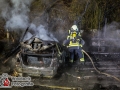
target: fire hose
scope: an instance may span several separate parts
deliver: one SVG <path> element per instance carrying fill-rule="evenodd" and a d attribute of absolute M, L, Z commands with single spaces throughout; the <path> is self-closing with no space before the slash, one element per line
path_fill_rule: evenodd
<path fill-rule="evenodd" d="M 96 68 L 95 64 L 94 64 L 93 60 L 88 54 L 85 50 L 82 49 L 82 52 L 86 54 L 90 60 L 93 66 L 93 67 L 97 73 L 98 72 L 100 74 L 107 75 L 105 76 L 111 77 L 118 81 L 119 83 L 120 81 L 120 79 L 113 75 L 106 73 L 102 72 Z M 76 76 L 67 72 L 66 73 L 66 74 L 75 78 L 80 79 L 83 77 L 77 76 Z"/>
<path fill-rule="evenodd" d="M 97 73 L 98 72 L 100 74 L 101 74 L 111 77 L 120 82 L 120 79 L 115 76 L 114 76 L 110 74 L 99 71 L 95 66 L 95 65 L 92 59 L 88 54 L 89 53 L 86 53 L 86 51 L 82 49 L 82 52 L 85 53 L 89 58 L 93 66 Z"/>

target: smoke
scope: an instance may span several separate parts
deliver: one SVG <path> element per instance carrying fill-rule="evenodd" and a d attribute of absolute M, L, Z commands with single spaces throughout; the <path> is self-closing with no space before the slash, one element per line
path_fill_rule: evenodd
<path fill-rule="evenodd" d="M 27 32 L 23 40 L 23 42 L 30 39 L 33 35 L 29 32 Z"/>
<path fill-rule="evenodd" d="M 6 28 L 16 29 L 20 28 L 23 29 L 27 28 L 29 24 L 28 21 L 28 17 L 24 15 L 13 15 L 12 18 L 9 19 L 9 21 L 7 21 L 6 26 Z M 14 18 L 14 16 L 15 16 L 15 17 Z M 22 18 L 22 19 L 21 20 L 21 18 Z"/>
<path fill-rule="evenodd" d="M 63 43 L 63 41 L 67 38 L 68 32 L 70 28 L 70 24 L 69 20 L 66 20 L 69 18 L 65 18 L 63 21 L 63 19 L 58 17 L 59 18 L 55 18 L 50 21 L 51 24 L 49 24 L 49 31 L 51 31 L 53 35 L 57 38 L 59 42 Z"/>
<path fill-rule="evenodd" d="M 30 8 L 30 5 L 33 0 L 8 0 L 10 1 L 6 0 L 1 0 L 0 3 L 2 6 L 0 7 L 1 9 L 1 16 L 5 19 L 6 23 L 5 28 L 9 28 L 13 30 L 14 29 L 26 29 L 28 27 L 29 23 L 29 19 L 28 14 L 30 11 L 29 6 Z"/>
<path fill-rule="evenodd" d="M 100 30 L 94 29 L 92 30 L 94 34 L 95 37 L 103 38 L 104 40 L 113 39 L 119 39 L 120 37 L 120 23 L 116 22 L 111 22 L 113 23 L 107 24 Z"/>
<path fill-rule="evenodd" d="M 2 17 L 6 20 L 8 18 L 10 18 L 10 16 L 8 12 L 9 12 L 11 8 L 10 7 L 9 3 L 5 0 L 0 0 L 0 5 L 1 3 L 0 7 L 1 17 Z"/>
<path fill-rule="evenodd" d="M 37 32 L 36 37 L 40 38 L 40 39 L 53 41 L 59 41 L 55 38 L 54 38 L 53 34 L 49 32 L 48 33 L 48 29 L 47 31 L 43 25 L 39 25 L 41 26 L 38 26 L 36 30 L 37 30 L 38 34 Z"/>
<path fill-rule="evenodd" d="M 95 46 L 100 46 L 103 50 L 103 52 L 110 52 L 108 53 L 112 52 L 116 53 L 114 52 L 119 52 L 120 48 L 120 23 L 115 22 L 111 22 L 113 23 L 107 24 L 105 25 L 102 30 L 98 31 L 96 31 L 98 32 L 94 34 L 97 36 L 93 37 L 92 41 L 92 45 Z"/>
<path fill-rule="evenodd" d="M 119 51 L 120 45 L 120 40 L 119 42 L 120 38 L 120 23 L 115 22 L 111 22 L 113 23 L 107 25 L 103 28 L 104 32 L 104 40 L 105 40 L 107 45 L 110 46 L 112 47 L 108 50 L 111 52 Z"/>
<path fill-rule="evenodd" d="M 58 42 L 58 40 L 54 37 L 55 36 L 51 33 L 46 29 L 45 30 L 45 26 L 41 25 L 40 24 L 37 28 L 35 24 L 31 23 L 30 28 L 29 26 L 29 31 L 24 38 L 24 41 L 29 39 L 33 36 L 39 38 L 43 40 L 47 40 L 45 41 L 49 40 L 50 41 L 54 41 Z M 33 33 L 34 33 L 34 34 L 33 35 Z"/>
<path fill-rule="evenodd" d="M 116 22 L 113 22 L 103 27 L 103 32 L 104 30 L 103 34 L 104 32 L 104 37 L 107 38 L 114 38 L 115 39 L 120 38 L 120 32 L 119 34 L 120 28 L 120 24 Z"/>
<path fill-rule="evenodd" d="M 18 30 L 25 30 L 27 27 L 30 26 L 30 32 L 29 33 L 31 33 L 32 35 L 36 35 L 38 37 L 42 39 L 47 40 L 48 39 L 48 40 L 52 40 L 52 41 L 55 40 L 55 41 L 58 41 L 57 39 L 59 39 L 59 41 L 62 41 L 63 39 L 66 39 L 65 35 L 66 36 L 63 29 L 66 29 L 67 30 L 67 28 L 66 28 L 67 25 L 66 26 L 64 24 L 60 24 L 60 23 L 63 23 L 64 20 L 61 19 L 59 17 L 54 17 L 51 20 L 48 20 L 49 19 L 49 14 L 50 14 L 51 10 L 50 10 L 50 12 L 45 11 L 45 13 L 43 13 L 44 12 L 44 9 L 42 13 L 43 13 L 43 15 L 41 15 L 41 12 L 39 12 L 38 11 L 33 13 L 35 13 L 38 14 L 38 16 L 34 17 L 34 19 L 31 20 L 31 22 L 30 22 L 30 20 L 29 20 L 29 13 L 30 15 L 34 15 L 34 14 L 31 14 L 31 12 L 30 12 L 30 6 L 33 0 L 2 0 L 0 2 L 2 4 L 2 6 L 0 6 L 1 7 L 1 15 L 5 19 L 6 22 L 5 29 L 8 29 L 8 30 L 15 30 L 16 32 L 19 32 Z M 45 0 L 42 0 L 42 3 L 46 6 L 46 8 L 48 8 L 48 6 L 53 5 L 54 6 L 53 4 L 56 1 L 52 0 L 52 1 L 45 1 Z M 64 36 L 61 38 L 60 34 L 64 35 Z M 55 21 L 55 22 L 53 21 L 54 20 L 54 18 L 57 18 Z M 61 28 L 57 28 L 57 26 L 60 26 Z M 59 7 L 55 7 L 59 9 Z M 48 25 L 48 24 L 52 24 L 52 25 Z M 62 28 L 62 27 L 65 27 L 65 28 Z M 62 20 L 62 22 L 60 20 Z M 27 35 L 29 37 L 29 35 Z M 57 37 L 57 39 L 55 37 Z M 62 12 L 65 13 L 65 12 Z M 57 24 L 56 23 L 57 22 Z M 31 24 L 31 23 L 33 23 Z M 53 26 L 51 27 L 51 26 Z M 56 36 L 54 37 L 54 36 Z M 40 15 L 40 16 L 39 15 Z M 60 19 L 60 20 L 59 19 Z M 49 22 L 48 22 L 49 21 Z M 54 30 L 55 30 L 55 31 Z"/>
<path fill-rule="evenodd" d="M 53 34 L 49 32 L 47 32 L 49 31 L 45 28 L 48 27 L 45 22 L 44 25 L 40 25 L 42 24 L 40 22 L 39 25 L 36 25 L 32 23 L 30 23 L 29 16 L 30 10 L 30 6 L 33 0 L 2 0 L 0 1 L 1 7 L 0 5 L 1 17 L 6 21 L 5 28 L 5 29 L 14 30 L 17 32 L 20 32 L 17 30 L 25 30 L 28 26 L 30 30 L 29 31 L 25 37 L 25 39 L 29 39 L 30 38 L 34 35 L 34 36 L 44 40 L 59 41 L 55 38 L 54 38 Z M 46 20 L 40 20 L 42 22 Z M 41 16 L 40 18 L 42 18 Z"/>
<path fill-rule="evenodd" d="M 56 29 L 58 29 L 56 31 L 52 31 L 52 32 L 54 35 L 59 41 L 60 42 L 64 42 L 62 41 L 66 40 L 68 33 L 68 29 L 64 30 L 64 26 L 63 25 L 59 25 Z"/>

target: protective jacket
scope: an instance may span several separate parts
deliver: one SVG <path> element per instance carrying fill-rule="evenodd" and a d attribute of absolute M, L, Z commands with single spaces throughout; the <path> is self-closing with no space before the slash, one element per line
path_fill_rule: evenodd
<path fill-rule="evenodd" d="M 68 50 L 69 48 L 71 58 L 70 62 L 73 62 L 74 58 L 74 55 L 75 53 L 78 54 L 79 59 L 80 61 L 84 61 L 84 56 L 81 50 L 82 46 L 83 48 L 84 42 L 84 41 L 81 37 L 80 32 L 76 31 L 72 30 L 74 31 L 70 30 L 69 31 L 69 35 L 67 36 L 67 40 L 63 43 L 66 47 L 67 45 Z"/>
<path fill-rule="evenodd" d="M 67 37 L 67 41 L 66 39 L 63 43 L 63 45 L 68 47 L 69 48 L 78 49 L 82 47 L 83 47 L 83 46 L 85 43 L 83 39 L 82 40 L 80 32 L 73 32 L 71 33 L 70 29 L 69 31 L 69 35 Z"/>

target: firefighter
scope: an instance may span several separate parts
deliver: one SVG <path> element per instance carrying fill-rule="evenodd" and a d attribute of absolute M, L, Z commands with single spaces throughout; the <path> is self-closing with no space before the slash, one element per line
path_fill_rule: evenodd
<path fill-rule="evenodd" d="M 74 62 L 74 58 L 76 57 L 74 57 L 77 53 L 78 57 L 78 58 L 81 64 L 84 64 L 84 55 L 81 50 L 84 42 L 82 38 L 81 39 L 81 35 L 78 29 L 77 25 L 73 25 L 69 31 L 69 33 L 67 37 L 67 41 L 66 39 L 63 43 L 64 46 L 68 46 L 67 47 L 70 53 L 70 61 L 68 61 L 72 64 Z"/>

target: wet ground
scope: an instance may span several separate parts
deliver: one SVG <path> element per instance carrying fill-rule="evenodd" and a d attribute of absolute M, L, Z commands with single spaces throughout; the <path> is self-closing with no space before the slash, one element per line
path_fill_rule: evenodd
<path fill-rule="evenodd" d="M 42 90 L 120 90 L 120 82 L 118 81 L 114 78 L 108 75 L 103 75 L 99 73 L 94 69 L 92 64 L 88 58 L 86 58 L 86 62 L 85 65 L 79 65 L 79 67 L 75 64 L 71 67 L 65 66 L 60 69 L 61 73 L 56 76 L 57 77 L 53 79 L 49 79 L 38 77 L 31 77 L 32 79 L 32 83 L 33 81 L 35 85 L 31 87 L 13 87 L 10 89 L 9 90 Z M 108 73 L 120 79 L 120 64 L 119 59 L 99 59 L 95 60 L 94 58 L 94 63 L 98 70 Z M 1 53 L 0 56 L 0 74 L 5 73 L 9 73 L 11 69 L 9 62 L 5 64 L 2 63 L 3 59 L 2 58 L 3 53 Z M 0 90 L 2 90 L 2 88 L 0 88 Z"/>
<path fill-rule="evenodd" d="M 26 89 L 31 90 L 62 90 L 93 90 L 120 90 L 120 82 L 109 76 L 103 75 L 96 72 L 91 63 L 89 61 L 84 64 L 86 65 L 81 65 L 78 71 L 78 67 L 75 66 L 77 65 L 72 66 L 72 68 L 62 68 L 65 70 L 62 70 L 63 72 L 55 78 L 51 79 L 38 77 L 30 77 L 32 78 L 32 82 L 34 82 L 35 86 L 31 87 L 26 87 L 22 88 L 18 87 L 14 87 L 10 90 L 22 90 Z M 108 73 L 117 77 L 120 78 L 120 69 L 113 61 L 107 60 L 109 61 L 101 61 L 96 64 L 95 62 L 94 62 L 96 66 L 97 66 L 100 71 Z M 4 72 L 9 72 L 9 66 L 0 65 L 1 67 L 0 73 L 2 74 Z M 117 89 L 114 89 L 115 87 Z M 113 89 L 111 89 L 112 87 Z"/>

